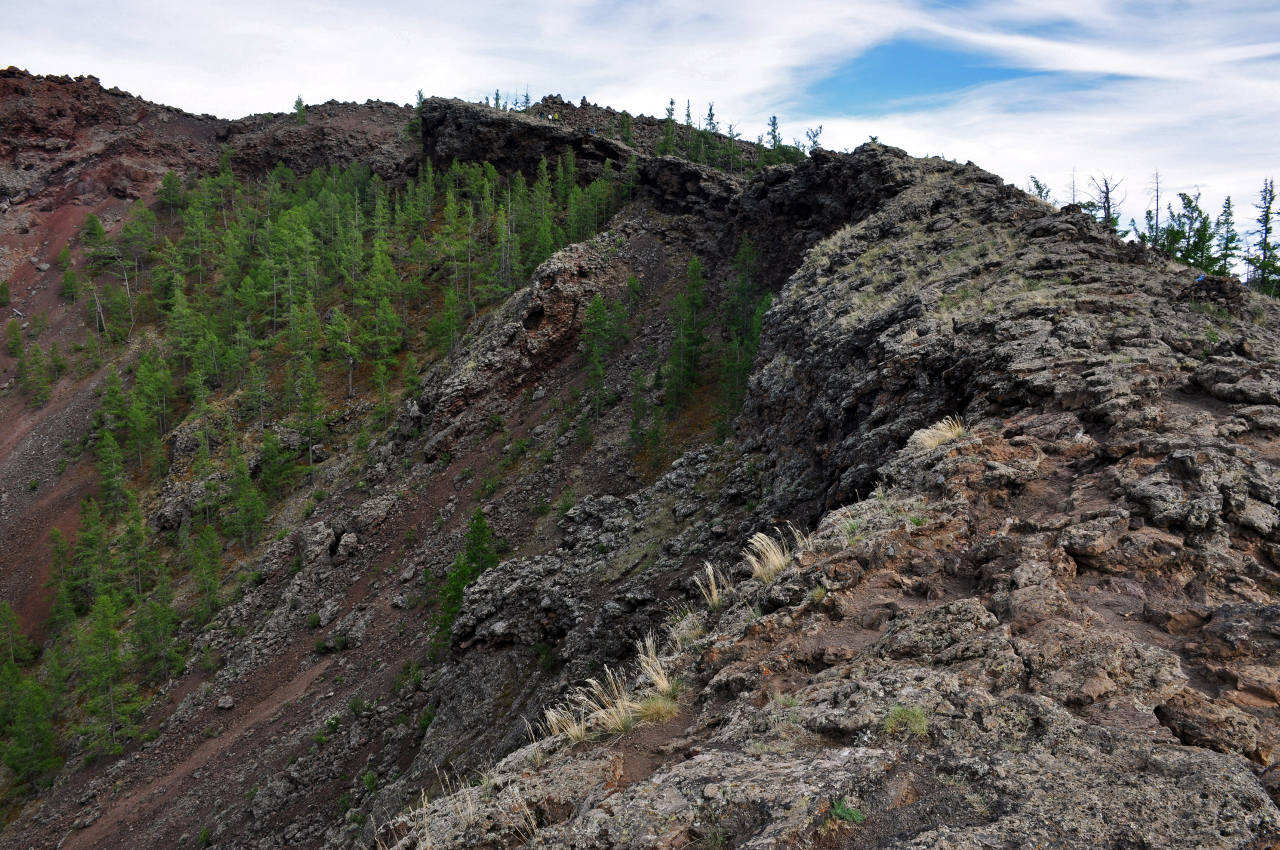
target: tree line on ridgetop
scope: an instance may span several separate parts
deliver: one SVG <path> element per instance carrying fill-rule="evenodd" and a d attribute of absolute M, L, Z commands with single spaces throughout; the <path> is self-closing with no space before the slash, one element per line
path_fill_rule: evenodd
<path fill-rule="evenodd" d="M 1123 180 L 1107 175 L 1091 177 L 1088 189 L 1081 193 L 1072 183 L 1070 203 L 1076 203 L 1122 238 L 1132 237 L 1140 243 L 1209 274 L 1232 275 L 1240 264 L 1246 269 L 1246 282 L 1257 291 L 1273 296 L 1280 296 L 1280 247 L 1276 239 L 1274 220 L 1276 214 L 1273 178 L 1264 179 L 1254 208 L 1257 212 L 1254 228 L 1242 235 L 1236 228 L 1235 213 L 1231 197 L 1226 198 L 1219 214 L 1213 218 L 1200 207 L 1200 193 L 1178 192 L 1178 208 L 1169 202 L 1161 211 L 1161 174 L 1153 174 L 1153 208 L 1145 211 L 1141 223 L 1130 217 L 1128 229 L 1120 229 Z M 1033 175 L 1029 179 L 1028 191 L 1046 202 L 1055 203 L 1048 186 Z"/>
<path fill-rule="evenodd" d="M 661 132 L 653 151 L 658 156 L 672 156 L 734 173 L 752 173 L 771 165 L 798 162 L 818 146 L 823 129 L 821 125 L 805 131 L 806 140 L 794 139 L 789 143 L 785 142 L 777 115 L 770 115 L 766 132 L 758 135 L 754 143 L 745 141 L 735 123 L 723 124 L 716 115 L 714 102 L 708 103 L 706 115 L 695 123 L 691 102 L 687 99 L 682 123 L 676 119 L 676 99 L 670 98 L 660 123 Z M 500 110 L 536 115 L 548 115 L 548 107 L 531 102 L 527 89 L 522 98 L 495 91 L 492 98 L 485 96 L 483 105 Z M 624 110 L 613 115 L 608 126 L 599 128 L 600 132 L 629 146 L 637 145 L 634 116 Z M 405 130 L 414 139 L 420 134 L 420 125 L 415 120 Z M 421 116 L 426 97 L 420 89 L 417 95 L 417 115 Z"/>

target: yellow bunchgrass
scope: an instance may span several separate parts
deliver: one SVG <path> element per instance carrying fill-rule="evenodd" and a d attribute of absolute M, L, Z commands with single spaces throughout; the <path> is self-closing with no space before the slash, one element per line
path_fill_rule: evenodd
<path fill-rule="evenodd" d="M 456 777 L 450 778 L 447 772 L 437 770 L 437 775 L 441 788 L 441 792 L 461 831 L 465 832 L 470 826 L 477 822 L 479 815 L 477 803 L 478 791 L 462 782 Z"/>
<path fill-rule="evenodd" d="M 732 589 L 730 581 L 726 575 L 708 561 L 704 561 L 704 575 L 696 576 L 694 580 L 707 605 L 708 609 L 716 611 L 722 608 L 727 602 L 727 595 Z"/>
<path fill-rule="evenodd" d="M 789 564 L 790 552 L 785 542 L 762 532 L 757 532 L 749 538 L 747 545 L 742 551 L 743 560 L 751 568 L 753 577 L 769 584 Z"/>
<path fill-rule="evenodd" d="M 551 737 L 561 734 L 565 735 L 571 742 L 578 743 L 588 738 L 589 734 L 587 720 L 583 714 L 566 705 L 548 707 L 544 712 L 544 717 L 541 728 L 547 737 Z"/>
<path fill-rule="evenodd" d="M 963 437 L 968 433 L 966 424 L 961 416 L 951 415 L 928 427 L 915 432 L 913 437 L 923 448 L 932 449 L 946 442 Z"/>
<path fill-rule="evenodd" d="M 793 538 L 794 542 L 793 554 L 798 554 L 809 551 L 812 547 L 812 535 L 803 533 L 788 521 L 787 526 Z"/>
<path fill-rule="evenodd" d="M 655 691 L 664 696 L 673 697 L 678 689 L 678 683 L 667 674 L 657 652 L 657 642 L 654 634 L 650 632 L 644 639 L 636 642 L 638 661 L 641 673 L 648 679 Z"/>
<path fill-rule="evenodd" d="M 641 720 L 651 723 L 661 723 L 671 719 L 679 713 L 680 707 L 676 700 L 660 693 L 655 693 L 644 698 L 639 702 L 638 711 Z"/>
<path fill-rule="evenodd" d="M 585 685 L 577 689 L 572 699 L 583 712 L 589 722 L 600 727 L 609 734 L 622 734 L 634 727 L 638 705 L 628 692 L 625 682 L 617 673 L 606 667 L 601 678 L 587 680 Z"/>

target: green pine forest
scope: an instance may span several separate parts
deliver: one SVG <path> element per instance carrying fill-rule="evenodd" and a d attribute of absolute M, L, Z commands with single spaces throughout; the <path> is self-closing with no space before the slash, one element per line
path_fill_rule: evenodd
<path fill-rule="evenodd" d="M 274 504 L 308 481 L 312 446 L 324 440 L 332 411 L 354 396 L 370 401 L 374 415 L 356 445 L 367 447 L 369 430 L 388 426 L 394 400 L 415 390 L 421 365 L 457 350 L 472 318 L 504 299 L 557 249 L 596 235 L 635 192 L 635 161 L 586 181 L 568 151 L 552 164 L 543 159 L 532 176 L 499 174 L 489 163 L 455 163 L 445 172 L 425 164 L 417 178 L 393 189 L 362 165 L 325 168 L 301 177 L 281 164 L 263 179 L 245 183 L 232 174 L 229 152 L 216 173 L 187 181 L 166 174 L 153 207 L 137 202 L 115 238 L 90 214 L 78 236 L 79 264 L 68 245 L 59 253 L 63 299 L 83 311 L 93 332 L 71 353 L 40 343 L 41 318 L 27 340 L 12 322 L 5 341 L 19 361 L 22 389 L 30 405 L 44 405 L 60 377 L 88 375 L 132 350 L 137 364 L 125 375 L 108 366 L 91 435 L 79 446 L 64 446 L 67 462 L 90 452 L 99 477 L 97 496 L 84 500 L 74 536 L 51 531 L 53 605 L 42 648 L 25 640 L 7 603 L 0 607 L 0 753 L 25 788 L 33 788 L 70 754 L 92 759 L 117 753 L 140 735 L 143 710 L 156 687 L 195 663 L 216 670 L 216 657 L 189 657 L 191 629 L 207 625 L 238 586 L 264 582 L 262 574 L 235 574 L 230 565 L 262 539 Z M 754 279 L 755 249 L 745 240 L 726 276 L 724 303 L 714 317 L 701 260 L 692 257 L 675 303 L 670 357 L 654 375 L 634 374 L 631 387 L 606 387 L 606 365 L 627 338 L 642 288 L 633 277 L 617 302 L 597 295 L 585 311 L 582 404 L 596 416 L 630 396 L 630 440 L 637 459 L 657 453 L 664 431 L 694 395 L 712 398 L 723 431 L 741 405 L 769 297 Z M 485 518 L 477 511 L 468 529 L 466 546 L 441 586 L 427 590 L 438 611 L 424 622 L 443 647 L 466 584 L 496 560 Z M 139 499 L 169 474 L 206 482 L 196 515 L 173 532 L 153 533 Z M 177 440 L 188 441 L 189 468 L 170 468 Z M 664 391 L 665 405 L 649 409 L 645 378 Z M 301 436 L 287 446 L 274 425 Z"/>

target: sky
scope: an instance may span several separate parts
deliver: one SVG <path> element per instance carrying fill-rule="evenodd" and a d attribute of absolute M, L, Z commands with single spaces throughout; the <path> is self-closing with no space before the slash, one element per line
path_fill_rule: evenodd
<path fill-rule="evenodd" d="M 822 127 L 821 146 L 848 150 L 875 136 L 912 154 L 970 160 L 1025 188 L 1032 173 L 1049 186 L 1056 201 L 1087 200 L 1091 178 L 1119 179 L 1124 219 L 1150 208 L 1154 172 L 1159 172 L 1163 198 L 1200 191 L 1202 206 L 1213 215 L 1227 195 L 1233 196 L 1238 226 L 1246 230 L 1263 179 L 1280 173 L 1280 3 L 1270 0 L 1195 2 L 984 0 L 706 0 L 702 2 L 577 0 L 435 2 L 431 0 L 169 2 L 150 0 L 8 4 L 0 37 L 0 62 L 44 74 L 90 74 L 148 100 L 223 117 L 290 109 L 299 93 L 306 102 L 384 100 L 409 104 L 418 92 L 478 100 L 497 89 L 517 96 L 551 94 L 661 116 L 670 97 L 701 119 L 713 103 L 716 117 L 750 139 L 764 133 L 769 116 L 777 114 L 785 139 L 805 139 L 805 129 Z"/>

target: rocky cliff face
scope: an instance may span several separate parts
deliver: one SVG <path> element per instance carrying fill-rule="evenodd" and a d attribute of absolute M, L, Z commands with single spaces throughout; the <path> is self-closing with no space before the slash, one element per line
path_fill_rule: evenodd
<path fill-rule="evenodd" d="M 200 840 L 222 847 L 522 847 L 1275 847 L 1280 839 L 1280 376 L 1276 305 L 1230 280 L 1198 276 L 1115 239 L 1074 208 L 1055 211 L 977 168 L 869 145 L 740 179 L 675 160 L 638 155 L 639 196 L 600 237 L 557 253 L 508 301 L 481 319 L 456 355 L 432 365 L 389 429 L 364 453 L 339 428 L 315 481 L 332 495 L 316 507 L 299 494 L 273 520 L 286 534 L 250 557 L 262 578 L 193 640 L 193 655 L 218 654 L 223 669 L 170 682 L 153 708 L 155 739 L 114 763 L 64 774 L 0 833 L 0 847 L 170 846 Z M 639 282 L 637 333 L 610 362 L 605 383 L 618 390 L 664 358 L 677 271 L 693 253 L 706 258 L 716 298 L 741 235 L 760 246 L 767 283 L 775 290 L 744 409 L 724 443 L 692 416 L 671 434 L 673 463 L 647 473 L 631 464 L 626 404 L 595 414 L 571 404 L 583 384 L 578 346 L 587 302 Z M 459 102 L 430 100 L 422 118 L 425 154 L 524 168 L 571 147 L 587 170 L 632 155 L 620 142 Z M 469 588 L 446 650 L 432 655 L 420 600 L 422 575 L 442 575 L 458 550 L 468 514 L 480 504 L 513 551 Z M 607 668 L 636 703 L 664 689 L 675 704 L 634 706 L 615 693 L 613 719 L 573 695 Z M 302 128 L 246 121 L 239 145 L 260 168 Z M 308 150 L 313 158 L 391 150 L 356 127 Z M 583 732 L 543 721 L 556 705 L 583 718 Z M 766 557 L 757 531 L 783 541 L 772 570 L 752 567 Z M 635 641 L 656 635 L 648 674 L 637 667 Z M 680 684 L 663 688 L 654 664 Z"/>
<path fill-rule="evenodd" d="M 1204 278 L 1115 240 L 1072 207 L 1056 213 L 976 168 L 865 148 L 768 176 L 782 195 L 809 170 L 863 175 L 871 187 L 845 195 L 839 231 L 813 245 L 766 318 L 764 342 L 732 448 L 708 463 L 761 502 L 754 516 L 788 516 L 813 532 L 772 579 L 754 575 L 738 553 L 682 540 L 681 551 L 709 559 L 729 587 L 720 605 L 667 623 L 666 673 L 684 680 L 675 718 L 610 737 L 606 716 L 591 717 L 596 744 L 550 732 L 501 761 L 479 789 L 455 790 L 392 822 L 401 846 L 892 846 L 965 848 L 1031 846 L 1269 847 L 1277 840 L 1276 594 L 1274 433 L 1277 396 L 1274 305 L 1227 279 Z M 512 563 L 478 587 L 473 606 L 482 613 L 519 575 Z M 948 414 L 965 417 L 965 429 L 928 429 Z M 638 671 L 631 685 L 637 698 L 655 685 Z M 729 486 L 712 518 L 743 491 Z"/>

